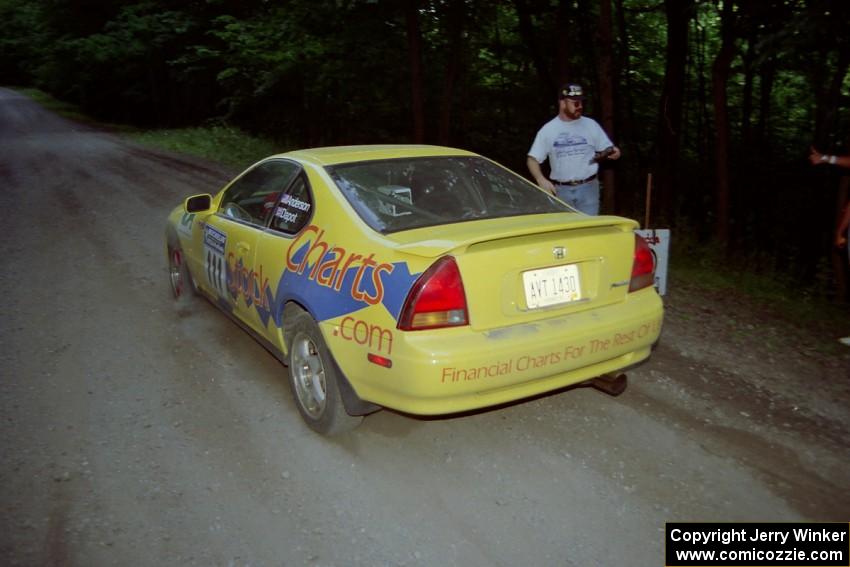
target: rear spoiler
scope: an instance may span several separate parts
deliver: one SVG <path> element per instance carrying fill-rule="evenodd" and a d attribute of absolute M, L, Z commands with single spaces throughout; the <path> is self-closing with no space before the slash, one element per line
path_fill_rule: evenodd
<path fill-rule="evenodd" d="M 536 234 L 590 228 L 612 227 L 625 232 L 632 232 L 640 226 L 634 220 L 616 216 L 590 216 L 560 213 L 542 216 L 534 225 L 529 225 L 527 216 L 468 222 L 443 226 L 438 229 L 443 238 L 421 239 L 415 237 L 419 234 L 436 232 L 434 226 L 388 235 L 389 239 L 394 241 L 393 246 L 396 250 L 417 256 L 430 258 L 441 256 L 453 250 L 466 248 L 477 243 Z"/>

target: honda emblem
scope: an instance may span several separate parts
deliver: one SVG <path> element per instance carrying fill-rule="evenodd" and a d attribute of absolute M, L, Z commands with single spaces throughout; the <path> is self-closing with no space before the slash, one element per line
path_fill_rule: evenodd
<path fill-rule="evenodd" d="M 553 254 L 554 258 L 559 260 L 565 258 L 566 254 L 566 248 L 562 246 L 555 246 L 553 249 Z"/>

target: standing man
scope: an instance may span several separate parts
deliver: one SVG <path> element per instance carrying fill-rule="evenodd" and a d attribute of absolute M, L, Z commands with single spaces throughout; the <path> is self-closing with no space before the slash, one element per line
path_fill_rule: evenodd
<path fill-rule="evenodd" d="M 840 218 L 835 237 L 835 245 L 838 247 L 848 247 L 848 260 L 850 260 L 850 246 L 848 246 L 848 240 L 850 240 L 850 202 L 844 208 Z M 841 156 L 835 155 L 827 155 L 821 153 L 811 146 L 809 160 L 812 165 L 817 165 L 828 164 L 850 169 L 850 154 Z"/>
<path fill-rule="evenodd" d="M 604 159 L 618 160 L 621 153 L 596 121 L 588 117 L 582 117 L 584 96 L 582 85 L 568 83 L 559 90 L 559 113 L 539 130 L 528 153 L 527 167 L 539 186 L 580 211 L 590 215 L 597 215 L 599 211 L 599 183 L 597 178 L 598 162 Z M 548 158 L 551 180 L 544 177 L 540 165 Z"/>
<path fill-rule="evenodd" d="M 835 237 L 835 245 L 840 248 L 847 247 L 848 251 L 848 261 L 850 261 L 850 233 L 850 203 L 846 203 L 840 217 Z M 828 164 L 850 169 L 850 154 L 841 156 L 823 154 L 818 151 L 812 146 L 810 150 L 809 160 L 812 165 L 817 165 Z M 850 346 L 850 336 L 838 338 L 841 343 Z"/>

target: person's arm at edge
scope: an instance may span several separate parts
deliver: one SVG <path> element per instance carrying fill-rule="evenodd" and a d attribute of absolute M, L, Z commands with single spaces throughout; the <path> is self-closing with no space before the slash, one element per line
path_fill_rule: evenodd
<path fill-rule="evenodd" d="M 543 175 L 540 165 L 536 159 L 529 155 L 527 158 L 527 167 L 529 171 L 539 187 L 551 194 L 555 196 L 555 188 L 551 181 Z"/>
<path fill-rule="evenodd" d="M 843 212 L 836 231 L 835 244 L 838 248 L 847 245 L 847 230 L 850 225 L 850 202 L 844 208 Z"/>
<path fill-rule="evenodd" d="M 850 168 L 850 155 L 829 155 L 820 153 L 812 146 L 809 158 L 811 165 L 818 165 L 827 164 L 834 165 L 845 168 Z"/>

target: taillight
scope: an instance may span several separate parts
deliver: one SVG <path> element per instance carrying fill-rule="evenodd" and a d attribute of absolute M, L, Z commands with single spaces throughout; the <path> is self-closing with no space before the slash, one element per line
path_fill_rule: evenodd
<path fill-rule="evenodd" d="M 655 261 L 653 253 L 645 239 L 638 235 L 635 235 L 635 244 L 634 259 L 629 289 L 630 292 L 639 290 L 654 284 L 654 277 Z"/>
<path fill-rule="evenodd" d="M 437 261 L 421 275 L 411 288 L 399 318 L 398 329 L 403 330 L 417 330 L 468 325 L 467 305 L 462 280 L 455 259 L 450 256 L 444 256 Z"/>

